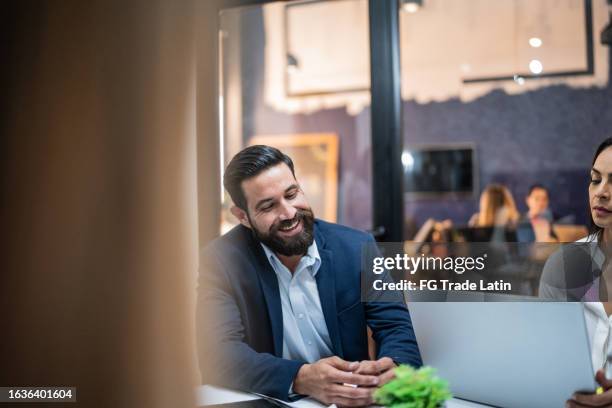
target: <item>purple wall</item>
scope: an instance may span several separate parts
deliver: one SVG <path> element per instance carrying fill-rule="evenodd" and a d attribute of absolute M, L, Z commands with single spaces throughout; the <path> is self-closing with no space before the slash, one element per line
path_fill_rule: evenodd
<path fill-rule="evenodd" d="M 604 139 L 612 135 L 612 89 L 609 85 L 604 89 L 574 89 L 564 86 L 554 86 L 518 95 L 510 95 L 498 90 L 470 103 L 462 103 L 456 100 L 439 103 L 419 104 L 412 101 L 403 103 L 405 143 L 437 143 L 472 142 L 476 144 L 481 189 L 491 182 L 502 182 L 510 188 L 521 211 L 525 211 L 524 197 L 530 184 L 538 182 L 547 186 L 551 193 L 551 207 L 559 216 L 574 215 L 577 222 L 586 224 L 588 175 L 594 149 Z M 406 202 L 407 211 L 413 214 L 419 222 L 430 217 L 441 218 L 448 217 L 459 223 L 465 223 L 471 214 L 477 210 L 478 200 L 474 198 L 469 200 L 433 200 Z"/>
<path fill-rule="evenodd" d="M 559 215 L 573 215 L 578 223 L 586 223 L 587 206 L 586 195 L 588 172 L 593 152 L 600 141 L 612 134 L 612 88 L 579 90 L 561 86 L 555 86 L 519 95 L 508 95 L 498 90 L 470 103 L 462 103 L 456 100 L 438 103 L 419 104 L 411 100 L 403 104 L 405 144 L 470 142 L 476 145 L 479 172 L 480 190 L 489 182 L 502 182 L 510 188 L 521 211 L 525 211 L 524 198 L 529 185 L 536 182 L 545 184 L 551 190 L 551 204 L 553 211 Z M 369 109 L 355 117 L 348 115 L 344 109 L 331 109 L 307 115 L 285 115 L 260 106 L 252 134 L 316 132 L 329 131 L 338 133 L 340 138 L 340 179 L 339 222 L 367 230 L 371 223 L 371 195 L 369 186 L 371 181 L 369 130 Z M 406 200 L 406 216 L 414 218 L 419 225 L 430 216 L 439 219 L 449 218 L 463 225 L 478 208 L 478 196 L 467 199 L 434 199 Z"/>

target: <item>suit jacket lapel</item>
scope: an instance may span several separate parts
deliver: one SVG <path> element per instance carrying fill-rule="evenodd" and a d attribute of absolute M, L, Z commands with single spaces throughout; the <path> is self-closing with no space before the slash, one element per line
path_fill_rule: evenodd
<path fill-rule="evenodd" d="M 324 238 L 317 230 L 315 225 L 315 237 L 321 258 L 321 265 L 317 273 L 316 278 L 322 309 L 325 319 L 332 344 L 334 355 L 343 356 L 337 319 L 336 297 L 335 278 L 335 274 L 333 266 L 333 255 L 331 251 L 325 248 L 325 242 Z"/>
<path fill-rule="evenodd" d="M 283 324 L 282 307 L 277 277 L 265 254 L 262 247 L 256 240 L 251 237 L 251 248 L 256 260 L 256 269 L 261 283 L 270 321 L 272 332 L 274 348 L 274 355 L 278 357 L 282 357 L 283 349 Z"/>

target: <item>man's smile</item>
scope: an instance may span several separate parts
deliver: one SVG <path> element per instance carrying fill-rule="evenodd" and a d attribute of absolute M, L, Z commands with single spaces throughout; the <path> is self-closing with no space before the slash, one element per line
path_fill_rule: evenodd
<path fill-rule="evenodd" d="M 287 237 L 293 236 L 297 234 L 302 233 L 301 232 L 303 228 L 303 223 L 301 217 L 296 217 L 292 223 L 286 226 L 278 228 L 279 235 Z"/>

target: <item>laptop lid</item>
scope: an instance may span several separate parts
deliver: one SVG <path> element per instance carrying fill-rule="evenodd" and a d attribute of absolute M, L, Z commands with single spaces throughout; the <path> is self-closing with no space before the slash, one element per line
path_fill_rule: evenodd
<path fill-rule="evenodd" d="M 531 302 L 412 302 L 408 305 L 424 364 L 435 367 L 441 377 L 447 380 L 455 397 L 502 407 L 543 407 L 564 406 L 567 399 L 578 390 L 592 392 L 596 388 L 583 309 L 581 303 Z"/>

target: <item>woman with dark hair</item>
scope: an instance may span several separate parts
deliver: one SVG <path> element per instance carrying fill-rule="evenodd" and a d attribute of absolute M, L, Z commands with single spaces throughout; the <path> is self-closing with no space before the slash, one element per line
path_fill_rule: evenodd
<path fill-rule="evenodd" d="M 612 210 L 610 209 L 611 193 L 610 184 L 612 184 L 611 174 L 605 172 L 612 169 L 612 138 L 606 138 L 599 146 L 595 153 L 592 164 L 590 185 L 589 186 L 589 199 L 590 209 L 591 233 L 588 238 L 590 241 L 594 241 L 602 243 L 612 243 Z"/>
<path fill-rule="evenodd" d="M 563 269 L 566 288 L 565 298 L 571 300 L 579 300 L 583 302 L 588 335 L 591 343 L 591 355 L 593 367 L 596 371 L 596 380 L 602 386 L 596 394 L 575 393 L 567 403 L 567 407 L 602 406 L 612 406 L 612 382 L 610 374 L 612 370 L 612 303 L 607 302 L 608 293 L 612 293 L 612 266 L 610 262 L 612 252 L 612 138 L 608 138 L 601 143 L 595 152 L 590 173 L 589 193 L 589 212 L 591 223 L 591 231 L 588 236 L 580 240 L 562 255 L 552 256 L 545 268 L 542 279 L 540 296 L 554 298 L 552 287 L 545 283 L 547 279 L 545 275 L 555 273 L 559 276 Z M 579 269 L 585 270 L 582 260 L 586 260 L 592 267 L 584 274 Z"/>

